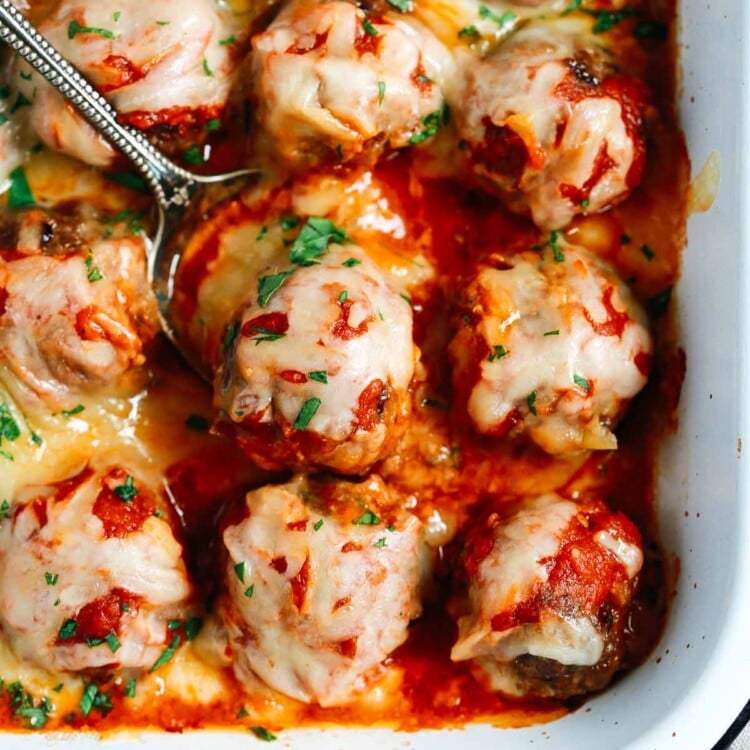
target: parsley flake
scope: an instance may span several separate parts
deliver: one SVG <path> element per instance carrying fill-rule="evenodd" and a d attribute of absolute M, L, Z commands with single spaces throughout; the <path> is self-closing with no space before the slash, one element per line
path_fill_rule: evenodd
<path fill-rule="evenodd" d="M 203 57 L 202 62 L 202 67 L 206 76 L 210 77 L 214 77 L 214 73 L 209 66 L 209 64 L 206 57 Z"/>
<path fill-rule="evenodd" d="M 546 332 L 543 334 L 545 337 L 550 336 L 556 336 L 560 334 L 560 330 L 558 329 L 554 329 L 556 330 L 551 330 Z"/>
<path fill-rule="evenodd" d="M 119 497 L 122 502 L 127 503 L 132 502 L 139 493 L 139 490 L 135 487 L 133 475 L 127 474 L 124 484 L 118 486 L 113 488 L 113 492 Z"/>
<path fill-rule="evenodd" d="M 386 89 L 386 85 L 385 81 L 377 81 L 378 91 L 378 104 L 381 105 L 383 101 Z"/>
<path fill-rule="evenodd" d="M 322 527 L 324 523 L 324 519 L 320 518 L 313 526 L 314 531 L 319 531 Z"/>
<path fill-rule="evenodd" d="M 651 262 L 655 256 L 655 252 L 646 244 L 641 245 L 641 253 L 646 257 L 649 262 Z"/>
<path fill-rule="evenodd" d="M 78 625 L 74 619 L 68 618 L 63 623 L 59 630 L 58 637 L 59 641 L 69 640 L 76 635 Z"/>
<path fill-rule="evenodd" d="M 364 513 L 358 518 L 352 521 L 352 525 L 377 525 L 381 522 L 378 516 L 367 508 Z"/>
<path fill-rule="evenodd" d="M 376 548 L 382 548 L 387 546 L 386 543 L 386 539 L 387 538 L 383 537 L 377 540 L 372 546 Z"/>
<path fill-rule="evenodd" d="M 479 36 L 479 32 L 475 25 L 471 24 L 466 26 L 462 28 L 458 31 L 458 38 L 464 38 L 469 37 L 474 38 Z"/>
<path fill-rule="evenodd" d="M 258 301 L 258 305 L 262 308 L 266 307 L 273 296 L 284 284 L 289 276 L 293 274 L 295 270 L 289 270 L 261 277 L 258 281 L 257 297 Z"/>
<path fill-rule="evenodd" d="M 91 284 L 104 278 L 101 272 L 97 267 L 93 265 L 93 258 L 90 254 L 85 260 L 85 266 L 87 270 L 87 279 Z"/>
<path fill-rule="evenodd" d="M 327 371 L 313 371 L 308 373 L 308 377 L 312 380 L 324 384 L 328 384 L 328 375 Z"/>
<path fill-rule="evenodd" d="M 590 385 L 589 381 L 581 376 L 574 374 L 573 380 L 576 385 L 588 393 L 590 390 Z"/>
<path fill-rule="evenodd" d="M 488 357 L 488 362 L 493 362 L 502 359 L 508 355 L 509 353 L 503 345 L 493 345 L 493 351 Z"/>
<path fill-rule="evenodd" d="M 254 584 L 251 584 L 244 592 L 244 596 L 247 598 L 252 598 L 254 591 Z"/>
<path fill-rule="evenodd" d="M 278 737 L 265 728 L 261 726 L 250 727 L 250 731 L 251 731 L 260 739 L 264 741 L 275 741 Z"/>
<path fill-rule="evenodd" d="M 10 186 L 8 194 L 8 207 L 14 209 L 36 204 L 36 201 L 28 182 L 23 168 L 19 166 L 12 171 L 10 175 Z"/>
<path fill-rule="evenodd" d="M 293 430 L 303 430 L 307 428 L 322 403 L 321 399 L 315 397 L 305 401 L 293 425 Z"/>
<path fill-rule="evenodd" d="M 76 20 L 71 20 L 68 27 L 67 33 L 69 41 L 73 39 L 79 34 L 95 34 L 110 39 L 114 39 L 115 37 L 114 33 L 107 29 L 96 27 L 81 26 Z"/>
<path fill-rule="evenodd" d="M 535 390 L 527 396 L 526 402 L 529 410 L 532 415 L 537 416 L 537 410 L 535 405 L 537 397 Z"/>
<path fill-rule="evenodd" d="M 237 578 L 241 583 L 245 583 L 245 578 L 246 562 L 242 561 L 234 565 L 233 569 Z"/>
<path fill-rule="evenodd" d="M 379 33 L 367 17 L 363 18 L 363 26 L 364 30 L 369 36 L 374 37 L 378 36 Z"/>
<path fill-rule="evenodd" d="M 309 218 L 292 244 L 290 250 L 290 259 L 292 263 L 303 267 L 315 264 L 315 259 L 324 254 L 332 243 L 341 244 L 352 241 L 345 230 L 337 226 L 328 219 L 313 216 Z"/>
<path fill-rule="evenodd" d="M 153 673 L 171 660 L 176 652 L 181 643 L 181 638 L 179 634 L 174 634 L 169 644 L 153 665 L 149 668 L 148 672 Z"/>
<path fill-rule="evenodd" d="M 136 678 L 131 678 L 127 683 L 124 689 L 124 696 L 130 698 L 134 698 L 136 694 Z"/>
<path fill-rule="evenodd" d="M 511 23 L 518 17 L 513 11 L 505 11 L 502 15 L 498 15 L 485 5 L 479 5 L 479 16 L 483 19 L 491 19 L 502 28 Z"/>
<path fill-rule="evenodd" d="M 410 137 L 409 142 L 410 145 L 418 145 L 429 139 L 437 135 L 441 125 L 441 121 L 445 120 L 447 110 L 443 108 L 427 115 L 421 118 L 423 129 Z"/>
<path fill-rule="evenodd" d="M 63 410 L 60 412 L 62 417 L 66 419 L 71 418 L 69 417 L 75 416 L 83 412 L 85 409 L 84 405 L 78 404 L 72 408 L 68 410 Z"/>
<path fill-rule="evenodd" d="M 403 13 L 407 12 L 411 9 L 411 5 L 409 0 L 388 0 L 389 5 L 390 5 L 398 10 Z"/>
<path fill-rule="evenodd" d="M 55 574 L 47 572 L 45 572 L 45 580 L 48 586 L 52 586 L 56 585 L 59 579 L 59 574 Z"/>

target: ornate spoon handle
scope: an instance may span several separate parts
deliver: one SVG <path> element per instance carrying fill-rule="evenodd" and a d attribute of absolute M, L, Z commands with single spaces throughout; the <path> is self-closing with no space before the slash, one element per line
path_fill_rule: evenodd
<path fill-rule="evenodd" d="M 197 182 L 214 181 L 209 178 L 202 179 L 173 163 L 153 146 L 142 133 L 118 123 L 116 110 L 72 65 L 63 58 L 41 34 L 32 26 L 9 0 L 0 0 L 0 38 L 19 54 L 62 94 L 67 97 L 88 121 L 128 158 L 148 183 L 163 211 L 167 210 L 172 206 L 183 206 L 187 204 Z"/>

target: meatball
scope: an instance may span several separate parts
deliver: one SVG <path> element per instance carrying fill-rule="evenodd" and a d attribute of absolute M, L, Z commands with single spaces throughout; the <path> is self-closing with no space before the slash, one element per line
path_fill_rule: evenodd
<path fill-rule="evenodd" d="M 272 267 L 258 280 L 257 291 L 233 325 L 234 341 L 227 348 L 226 360 L 217 377 L 215 403 L 220 407 L 246 453 L 264 468 L 320 466 L 349 474 L 362 473 L 388 452 L 401 433 L 409 405 L 408 389 L 414 370 L 417 351 L 412 340 L 412 310 L 408 301 L 392 290 L 377 267 L 341 234 L 336 242 L 314 263 L 303 260 L 287 269 Z M 315 226 L 338 232 L 328 220 L 311 218 L 292 247 L 291 258 Z"/>
<path fill-rule="evenodd" d="M 628 402 L 646 384 L 653 347 L 644 311 L 612 269 L 587 251 L 564 244 L 555 232 L 550 246 L 495 261 L 495 266 L 483 265 L 463 291 L 458 331 L 448 349 L 454 366 L 453 377 L 457 391 L 466 397 L 469 418 L 479 433 L 499 437 L 525 437 L 550 454 L 570 454 L 585 450 L 617 448 L 617 440 L 613 431 Z"/>
<path fill-rule="evenodd" d="M 463 141 L 471 168 L 485 185 L 498 192 L 513 211 L 529 215 L 541 229 L 564 228 L 577 214 L 599 212 L 626 198 L 641 179 L 645 157 L 645 144 L 642 127 L 647 97 L 645 86 L 633 77 L 617 72 L 608 52 L 578 19 L 564 19 L 551 23 L 530 23 L 486 59 L 465 65 L 466 89 L 456 112 L 459 134 Z"/>
<path fill-rule="evenodd" d="M 97 471 L 89 467 L 58 484 L 25 488 L 16 495 L 5 520 L 0 520 L 0 628 L 18 657 L 54 672 L 69 672 L 100 668 L 152 668 L 174 635 L 168 624 L 183 615 L 192 593 L 183 559 L 181 546 L 174 537 L 165 503 L 144 482 L 119 465 Z"/>
<path fill-rule="evenodd" d="M 291 167 L 302 168 L 324 162 L 348 161 L 368 148 L 388 146 L 398 148 L 421 141 L 438 128 L 442 116 L 443 100 L 440 85 L 453 64 L 450 54 L 424 26 L 398 15 L 370 16 L 349 2 L 291 3 L 266 30 L 252 39 L 252 96 L 257 103 L 258 118 L 281 159 Z"/>
<path fill-rule="evenodd" d="M 173 0 L 145 3 L 138 0 L 60 0 L 52 13 L 39 24 L 39 31 L 108 98 L 117 109 L 123 122 L 142 129 L 158 126 L 171 131 L 190 129 L 199 134 L 205 123 L 220 114 L 228 99 L 236 63 L 227 40 L 233 37 L 227 19 L 212 0 L 192 0 L 188 3 Z M 19 59 L 15 67 L 15 83 L 31 103 L 31 124 L 46 145 L 96 166 L 106 166 L 112 161 L 115 151 L 77 112 L 69 102 L 41 79 L 27 64 Z"/>
<path fill-rule="evenodd" d="M 155 306 L 146 277 L 144 239 L 137 236 L 97 239 L 65 218 L 34 210 L 19 216 L 16 225 L 4 231 L 14 234 L 12 250 L 0 250 L 0 358 L 5 359 L 18 378 L 33 391 L 53 405 L 69 404 L 71 394 L 111 384 L 129 369 L 144 362 L 142 347 L 159 330 Z"/>
<path fill-rule="evenodd" d="M 466 613 L 458 619 L 458 638 L 450 653 L 453 661 L 473 660 L 475 674 L 487 688 L 518 696 L 552 697 L 561 699 L 602 688 L 609 682 L 622 661 L 625 645 L 624 632 L 632 596 L 643 560 L 640 533 L 622 513 L 611 513 L 600 500 L 578 504 L 552 494 L 511 503 L 488 515 L 468 536 L 460 574 L 469 587 Z"/>
<path fill-rule="evenodd" d="M 395 504 L 381 478 L 374 476 L 361 483 L 299 479 L 285 485 L 265 487 L 247 494 L 245 519 L 223 531 L 223 541 L 228 555 L 225 573 L 226 595 L 220 608 L 228 633 L 235 674 L 250 689 L 258 677 L 276 690 L 301 701 L 329 706 L 352 702 L 384 670 L 380 662 L 407 639 L 409 621 L 421 614 L 420 588 L 429 560 L 420 522 Z"/>

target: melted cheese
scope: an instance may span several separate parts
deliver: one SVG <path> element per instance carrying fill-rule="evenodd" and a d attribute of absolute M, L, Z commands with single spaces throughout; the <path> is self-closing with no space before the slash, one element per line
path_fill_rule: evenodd
<path fill-rule="evenodd" d="M 383 520 L 376 517 L 377 523 L 352 524 L 365 511 L 354 501 L 361 488 L 352 484 L 349 505 L 329 506 L 312 498 L 304 482 L 275 487 L 266 487 L 247 496 L 248 519 L 224 531 L 223 540 L 229 554 L 224 577 L 229 594 L 223 615 L 234 652 L 234 669 L 239 679 L 254 686 L 254 674 L 279 691 L 306 702 L 315 701 L 326 707 L 352 701 L 380 671 L 379 663 L 406 639 L 408 623 L 422 611 L 418 595 L 425 556 L 420 522 L 401 511 L 388 531 Z M 384 501 L 388 492 L 379 477 L 371 477 L 361 491 L 364 503 L 373 494 Z"/>
<path fill-rule="evenodd" d="M 617 446 L 611 429 L 621 413 L 622 406 L 644 386 L 647 378 L 638 365 L 639 357 L 647 359 L 653 348 L 644 313 L 629 291 L 605 265 L 584 251 L 563 245 L 564 259 L 554 260 L 551 249 L 512 257 L 509 270 L 483 268 L 466 292 L 467 306 L 478 322 L 464 325 L 449 349 L 457 365 L 454 377 L 457 384 L 469 382 L 468 412 L 478 432 L 491 434 L 517 413 L 521 427 L 514 427 L 550 453 L 568 453 L 586 449 L 607 449 Z M 616 331 L 614 315 L 624 317 Z M 474 364 L 472 348 L 482 359 Z M 612 309 L 604 307 L 607 299 Z"/>

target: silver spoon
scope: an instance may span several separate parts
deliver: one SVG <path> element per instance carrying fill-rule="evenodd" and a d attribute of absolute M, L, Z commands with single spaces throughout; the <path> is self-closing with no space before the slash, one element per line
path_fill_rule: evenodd
<path fill-rule="evenodd" d="M 65 59 L 48 42 L 25 18 L 9 0 L 0 0 L 0 37 L 55 88 L 72 102 L 79 112 L 124 155 L 145 179 L 156 199 L 158 210 L 157 231 L 147 255 L 148 279 L 156 296 L 161 328 L 195 370 L 205 378 L 211 379 L 204 365 L 178 338 L 177 327 L 170 314 L 175 290 L 175 280 L 185 243 L 185 228 L 192 224 L 187 213 L 200 204 L 206 186 L 231 182 L 243 177 L 257 174 L 257 170 L 240 170 L 229 173 L 209 176 L 197 175 L 175 164 L 149 142 L 142 132 L 120 124 L 117 120 L 117 112 L 103 96 Z"/>

